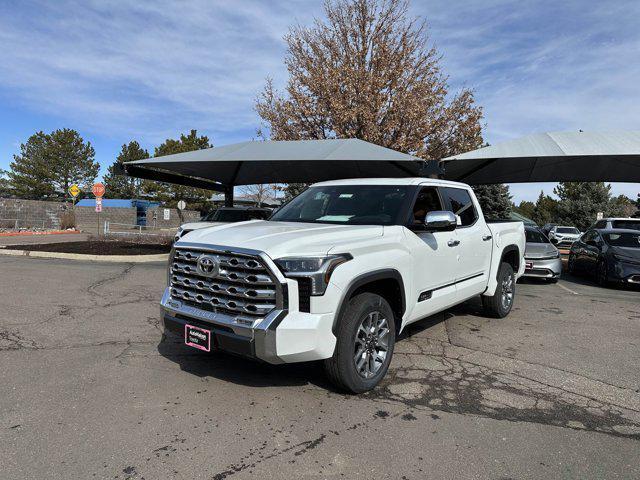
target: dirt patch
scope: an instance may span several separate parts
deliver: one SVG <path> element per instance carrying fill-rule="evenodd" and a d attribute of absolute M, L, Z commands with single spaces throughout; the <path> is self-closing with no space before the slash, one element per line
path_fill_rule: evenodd
<path fill-rule="evenodd" d="M 147 255 L 168 253 L 172 246 L 168 244 L 155 244 L 139 243 L 116 241 L 93 241 L 55 243 L 45 244 L 19 245 L 6 246 L 5 249 L 50 252 L 99 255 Z"/>

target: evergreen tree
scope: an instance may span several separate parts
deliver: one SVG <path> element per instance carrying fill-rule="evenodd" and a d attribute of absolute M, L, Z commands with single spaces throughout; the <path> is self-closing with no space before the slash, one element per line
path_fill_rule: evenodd
<path fill-rule="evenodd" d="M 117 174 L 118 168 L 118 164 L 149 158 L 147 150 L 141 148 L 137 141 L 132 141 L 127 144 L 122 145 L 121 151 L 118 155 L 116 161 L 108 168 L 108 172 L 103 179 L 106 190 L 105 193 L 105 198 L 122 198 L 126 199 L 139 197 L 142 191 L 142 180 L 132 177 Z"/>
<path fill-rule="evenodd" d="M 512 210 L 512 203 L 508 185 L 502 184 L 493 184 L 489 185 L 480 185 L 472 187 L 483 211 L 485 217 L 489 219 L 505 219 L 509 218 Z"/>
<path fill-rule="evenodd" d="M 7 174 L 9 186 L 16 196 L 21 198 L 36 199 L 47 197 L 60 196 L 69 197 L 68 188 L 74 183 L 79 185 L 86 191 L 94 181 L 99 171 L 99 164 L 94 160 L 95 152 L 89 141 L 85 143 L 77 131 L 70 129 L 60 129 L 48 134 L 38 132 L 30 137 L 25 144 L 21 145 L 20 155 L 14 155 L 14 159 Z"/>
<path fill-rule="evenodd" d="M 602 182 L 561 182 L 554 189 L 554 193 L 559 197 L 559 201 L 557 205 L 557 219 L 558 223 L 574 226 L 583 231 L 590 227 L 596 220 L 597 212 L 601 212 L 608 217 L 615 208 L 611 201 L 611 186 Z"/>
<path fill-rule="evenodd" d="M 541 191 L 534 208 L 531 218 L 537 224 L 541 227 L 548 223 L 553 223 L 557 221 L 557 212 L 558 202 L 550 196 L 546 195 Z"/>
<path fill-rule="evenodd" d="M 530 201 L 521 201 L 521 203 L 516 207 L 514 209 L 516 212 L 523 216 L 533 220 L 535 209 L 535 203 Z"/>
<path fill-rule="evenodd" d="M 187 208 L 197 210 L 204 212 L 211 208 L 210 198 L 212 194 L 212 191 L 185 186 L 160 182 L 155 182 L 147 181 L 142 183 L 142 189 L 145 194 L 156 200 L 161 202 L 167 206 L 175 208 L 179 200 L 184 200 L 187 204 Z M 187 152 L 212 147 L 207 136 L 198 136 L 195 128 L 187 135 L 182 134 L 178 140 L 174 139 L 168 139 L 159 146 L 155 148 L 154 157 Z"/>

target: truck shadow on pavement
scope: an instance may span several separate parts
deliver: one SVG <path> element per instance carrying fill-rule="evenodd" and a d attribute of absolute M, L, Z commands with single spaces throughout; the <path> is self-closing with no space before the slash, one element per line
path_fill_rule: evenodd
<path fill-rule="evenodd" d="M 447 323 L 448 318 L 466 314 L 477 315 L 480 307 L 476 302 L 468 302 L 452 310 L 427 318 L 407 328 L 398 339 L 392 363 L 387 376 L 375 390 L 355 398 L 379 403 L 382 410 L 386 404 L 403 405 L 409 412 L 402 418 L 413 419 L 412 411 L 426 411 L 436 420 L 439 412 L 477 416 L 505 421 L 535 423 L 577 430 L 598 432 L 614 436 L 640 440 L 640 411 L 634 406 L 607 401 L 608 394 L 599 399 L 563 388 L 561 379 L 552 383 L 544 380 L 545 375 L 563 372 L 544 372 L 540 378 L 522 373 L 516 368 L 497 366 L 503 359 L 493 357 L 492 362 L 477 356 L 485 353 L 453 344 L 447 339 L 430 338 L 429 330 Z M 239 385 L 254 387 L 298 387 L 313 386 L 344 398 L 326 379 L 320 362 L 278 365 L 271 365 L 219 352 L 205 353 L 186 347 L 177 336 L 169 335 L 163 337 L 156 349 L 162 356 L 179 365 L 182 371 L 203 378 L 209 377 Z"/>
<path fill-rule="evenodd" d="M 204 378 L 210 377 L 235 384 L 253 387 L 266 387 L 281 386 L 285 387 L 302 386 L 311 384 L 324 389 L 332 390 L 332 386 L 324 376 L 322 365 L 318 362 L 272 365 L 243 357 L 221 352 L 203 352 L 184 345 L 179 337 L 165 334 L 157 348 L 160 355 L 179 365 L 182 371 Z"/>

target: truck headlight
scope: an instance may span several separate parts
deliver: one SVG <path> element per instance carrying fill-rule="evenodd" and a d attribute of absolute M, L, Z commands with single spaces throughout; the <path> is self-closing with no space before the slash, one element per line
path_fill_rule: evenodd
<path fill-rule="evenodd" d="M 175 247 L 172 247 L 169 256 L 167 270 L 167 286 L 170 286 L 172 273 L 172 265 L 174 260 L 175 254 Z"/>
<path fill-rule="evenodd" d="M 286 278 L 309 278 L 311 282 L 311 294 L 315 296 L 323 295 L 325 292 L 330 279 L 331 275 L 337 266 L 354 258 L 349 254 L 344 253 L 319 257 L 299 257 L 281 258 L 274 261 Z"/>

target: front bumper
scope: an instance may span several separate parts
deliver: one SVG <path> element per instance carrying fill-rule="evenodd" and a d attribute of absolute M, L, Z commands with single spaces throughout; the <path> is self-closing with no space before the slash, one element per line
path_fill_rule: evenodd
<path fill-rule="evenodd" d="M 561 258 L 545 259 L 529 259 L 525 258 L 525 269 L 524 276 L 529 277 L 543 278 L 552 279 L 560 277 L 562 270 L 562 262 Z"/>
<path fill-rule="evenodd" d="M 640 265 L 619 261 L 611 264 L 610 265 L 608 274 L 609 280 L 617 282 L 632 284 L 640 284 Z"/>
<path fill-rule="evenodd" d="M 240 325 L 235 318 L 224 314 L 203 310 L 187 305 L 171 297 L 169 289 L 165 289 L 161 304 L 161 318 L 167 332 L 183 336 L 186 323 L 212 331 L 212 348 L 264 361 L 273 364 L 288 363 L 326 359 L 333 355 L 336 339 L 332 331 L 334 313 L 307 313 L 297 311 L 297 282 L 288 279 L 288 290 L 291 297 L 288 310 L 274 310 L 253 326 Z M 330 289 L 337 288 L 330 285 Z"/>

